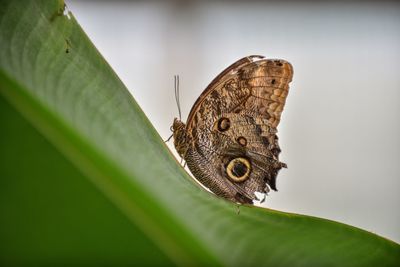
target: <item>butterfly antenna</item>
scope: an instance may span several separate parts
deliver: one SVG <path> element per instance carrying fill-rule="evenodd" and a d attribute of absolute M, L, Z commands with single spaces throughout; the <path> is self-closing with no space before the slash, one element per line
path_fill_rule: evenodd
<path fill-rule="evenodd" d="M 179 75 L 174 75 L 174 80 L 175 92 L 175 96 L 177 107 L 178 108 L 179 120 L 181 120 L 181 111 L 179 95 L 180 95 L 179 88 Z"/>

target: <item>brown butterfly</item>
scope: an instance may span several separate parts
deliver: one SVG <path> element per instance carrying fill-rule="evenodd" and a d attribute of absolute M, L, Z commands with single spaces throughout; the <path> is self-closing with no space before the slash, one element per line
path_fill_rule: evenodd
<path fill-rule="evenodd" d="M 277 129 L 293 75 L 293 69 L 290 63 L 279 59 L 266 59 L 262 56 L 248 56 L 234 63 L 217 76 L 198 98 L 191 110 L 186 125 L 175 117 L 172 127 L 175 147 L 180 156 L 184 159 L 195 178 L 215 194 L 235 202 L 244 203 L 253 203 L 253 200 L 258 200 L 255 192 L 267 193 L 270 188 L 276 191 L 276 177 L 279 170 L 287 165 L 279 161 L 280 148 L 278 144 Z"/>

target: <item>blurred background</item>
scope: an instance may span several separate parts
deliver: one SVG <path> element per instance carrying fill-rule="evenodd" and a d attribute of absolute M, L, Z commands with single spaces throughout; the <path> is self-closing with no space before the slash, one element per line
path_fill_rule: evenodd
<path fill-rule="evenodd" d="M 180 98 L 184 121 L 196 99 L 216 75 L 233 62 L 247 55 L 256 54 L 288 60 L 294 67 L 294 77 L 279 129 L 282 162 L 288 163 L 288 168 L 281 171 L 277 179 L 278 192 L 271 192 L 263 205 L 273 209 L 322 217 L 350 224 L 400 242 L 400 29 L 400 3 L 386 1 L 334 2 L 327 3 L 296 1 L 289 2 L 233 1 L 69 1 L 66 4 L 96 46 L 128 88 L 163 139 L 169 138 L 173 118 L 178 116 L 174 95 L 174 74 L 180 74 Z M 172 141 L 169 146 L 174 151 Z"/>

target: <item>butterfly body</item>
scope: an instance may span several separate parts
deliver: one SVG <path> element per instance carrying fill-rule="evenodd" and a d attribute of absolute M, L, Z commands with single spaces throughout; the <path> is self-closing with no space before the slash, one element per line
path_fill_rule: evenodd
<path fill-rule="evenodd" d="M 173 125 L 174 144 L 180 156 L 184 159 L 195 178 L 217 195 L 238 203 L 251 203 L 257 198 L 255 192 L 265 193 L 269 191 L 268 184 L 270 188 L 276 190 L 275 182 L 278 171 L 287 165 L 279 161 L 279 149 L 276 126 L 279 122 L 288 91 L 288 85 L 292 78 L 293 72 L 290 63 L 282 60 L 269 60 L 259 56 L 250 56 L 237 61 L 217 76 L 201 95 L 194 105 L 190 113 L 186 124 L 175 118 Z"/>

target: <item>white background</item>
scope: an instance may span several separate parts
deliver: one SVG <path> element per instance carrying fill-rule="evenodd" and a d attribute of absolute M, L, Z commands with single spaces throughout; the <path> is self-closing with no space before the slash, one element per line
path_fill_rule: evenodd
<path fill-rule="evenodd" d="M 268 197 L 265 205 L 270 208 L 332 219 L 360 227 L 400 243 L 400 10 L 400 4 L 388 2 L 343 2 L 324 4 L 313 2 L 292 2 L 284 4 L 277 2 L 247 2 L 243 5 L 238 1 L 203 1 L 137 2 L 67 1 L 68 7 L 97 47 L 131 92 L 164 140 L 170 135 L 170 126 L 178 111 L 174 100 L 173 75 L 179 73 L 181 80 L 181 103 L 184 120 L 196 99 L 212 79 L 231 63 L 247 55 L 260 54 L 272 58 L 287 59 L 294 67 L 294 78 L 279 128 L 280 144 L 282 149 L 281 160 L 290 167 L 281 171 L 277 181 L 279 192 L 272 192 Z"/>

